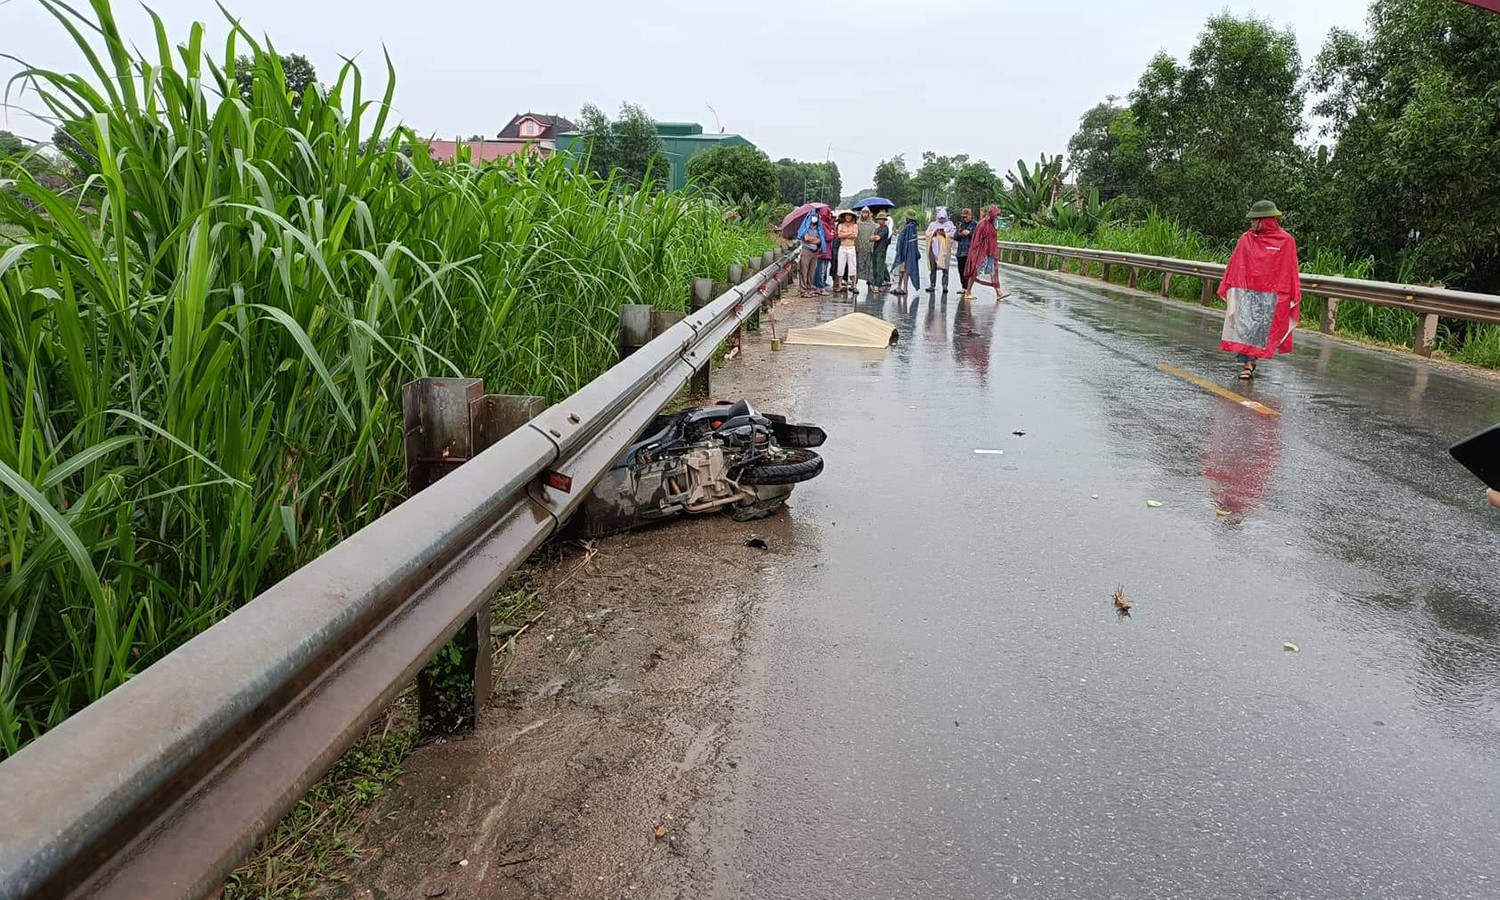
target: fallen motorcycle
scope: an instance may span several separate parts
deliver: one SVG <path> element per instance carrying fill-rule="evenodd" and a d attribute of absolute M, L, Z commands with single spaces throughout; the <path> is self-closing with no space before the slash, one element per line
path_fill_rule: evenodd
<path fill-rule="evenodd" d="M 745 400 L 658 415 L 584 500 L 578 526 L 585 536 L 597 536 L 633 528 L 684 513 L 699 514 L 728 509 L 738 521 L 768 517 L 783 505 L 795 484 L 816 477 L 823 470 L 824 460 L 810 448 L 822 446 L 827 434 L 814 425 L 788 423 L 784 417 L 759 413 Z"/>

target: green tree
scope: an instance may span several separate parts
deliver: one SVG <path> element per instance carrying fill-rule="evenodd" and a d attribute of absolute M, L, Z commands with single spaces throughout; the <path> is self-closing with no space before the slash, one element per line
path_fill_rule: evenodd
<path fill-rule="evenodd" d="M 830 204 L 837 204 L 842 196 L 842 185 L 840 172 L 836 163 L 830 160 L 812 164 L 818 168 L 822 181 L 826 186 L 826 202 Z"/>
<path fill-rule="evenodd" d="M 976 160 L 965 163 L 957 169 L 953 182 L 953 205 L 958 208 L 970 207 L 977 215 L 981 215 L 983 208 L 992 202 L 997 202 L 1001 192 L 1000 178 L 989 163 L 981 160 Z"/>
<path fill-rule="evenodd" d="M 688 164 L 687 173 L 690 180 L 715 191 L 721 196 L 734 201 L 747 198 L 757 203 L 766 203 L 777 199 L 780 192 L 777 168 L 763 151 L 744 145 L 718 147 L 693 157 Z"/>
<path fill-rule="evenodd" d="M 613 166 L 619 170 L 622 178 L 631 186 L 638 186 L 644 183 L 649 174 L 655 169 L 659 171 L 664 161 L 664 146 L 653 120 L 642 106 L 626 102 L 621 104 L 620 117 L 614 128 Z"/>
<path fill-rule="evenodd" d="M 1190 227 L 1222 240 L 1242 231 L 1244 210 L 1257 198 L 1287 196 L 1307 157 L 1296 141 L 1303 129 L 1304 90 L 1300 57 L 1294 34 L 1253 17 L 1241 18 L 1226 14 L 1211 17 L 1184 64 L 1161 52 L 1153 59 L 1130 96 L 1137 162 L 1144 167 L 1139 187 L 1143 196 Z M 1123 124 L 1117 115 L 1109 131 Z M 1124 141 L 1123 126 L 1113 137 Z"/>
<path fill-rule="evenodd" d="M 953 182 L 959 168 L 970 160 L 967 154 L 944 156 L 931 151 L 923 151 L 923 163 L 911 179 L 912 201 L 921 203 L 925 208 L 940 205 L 953 205 Z"/>
<path fill-rule="evenodd" d="M 610 121 L 600 108 L 592 103 L 585 103 L 581 109 L 577 131 L 579 135 L 579 149 L 587 169 L 600 178 L 607 178 L 613 166 L 615 137 Z"/>
<path fill-rule="evenodd" d="M 94 147 L 93 128 L 86 119 L 80 118 L 56 125 L 52 134 L 51 141 L 54 150 L 60 157 L 60 173 L 77 181 L 99 172 L 99 165 Z"/>
<path fill-rule="evenodd" d="M 1483 291 L 1500 290 L 1500 92 L 1500 16 L 1444 0 L 1374 0 L 1368 18 L 1368 39 L 1335 30 L 1314 62 L 1309 80 L 1317 98 L 1313 111 L 1328 123 L 1324 133 L 1335 142 L 1324 164 L 1322 189 L 1316 196 L 1324 216 L 1315 223 L 1319 238 L 1356 254 L 1376 256 L 1392 278 L 1403 260 L 1418 277 Z"/>
<path fill-rule="evenodd" d="M 778 178 L 779 200 L 785 204 L 799 205 L 808 199 L 805 191 L 804 176 L 797 162 L 789 158 L 781 158 L 774 163 Z"/>
<path fill-rule="evenodd" d="M 903 155 L 899 154 L 891 158 L 880 162 L 875 169 L 874 180 L 876 194 L 889 200 L 898 206 L 903 206 L 912 200 L 912 178 Z"/>
<path fill-rule="evenodd" d="M 34 175 L 39 175 L 52 172 L 56 169 L 54 158 L 37 145 L 8 131 L 0 130 L 0 178 L 6 177 L 4 163 L 12 160 Z"/>
<path fill-rule="evenodd" d="M 317 83 L 316 70 L 310 61 L 302 54 L 290 54 L 279 57 L 281 72 L 286 91 L 290 94 L 293 107 L 300 107 L 305 92 L 308 87 Z M 256 64 L 262 60 L 241 54 L 236 61 L 235 80 L 242 98 L 248 103 L 252 98 Z"/>
<path fill-rule="evenodd" d="M 1079 127 L 1068 143 L 1068 160 L 1077 184 L 1081 187 L 1098 189 L 1106 197 L 1130 191 L 1132 187 L 1121 172 L 1121 146 L 1123 126 L 1117 126 L 1117 122 L 1127 111 L 1115 103 L 1116 98 L 1112 96 L 1088 110 L 1080 118 Z"/>
<path fill-rule="evenodd" d="M 836 164 L 830 161 L 820 162 L 799 161 L 788 158 L 781 158 L 775 162 L 781 202 L 797 205 L 810 201 L 817 201 L 836 206 L 840 201 L 842 187 L 840 174 Z"/>

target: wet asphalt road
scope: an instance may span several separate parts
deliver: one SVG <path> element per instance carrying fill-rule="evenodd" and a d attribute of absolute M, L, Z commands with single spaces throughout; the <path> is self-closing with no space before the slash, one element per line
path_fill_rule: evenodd
<path fill-rule="evenodd" d="M 1267 364 L 1251 389 L 1234 380 L 1235 362 L 1217 350 L 1219 317 L 1007 270 L 1010 302 L 883 298 L 825 302 L 824 319 L 858 308 L 899 324 L 901 343 L 888 353 L 788 347 L 812 358 L 795 415 L 828 429 L 826 474 L 798 489 L 746 648 L 747 667 L 726 756 L 734 762 L 715 805 L 713 857 L 718 896 L 756 898 L 1418 898 L 1500 898 L 1500 515 L 1483 504 L 1482 487 L 1445 455 L 1449 443 L 1500 419 L 1500 383 L 1437 368 L 1408 357 L 1299 337 L 1296 353 Z M 1266 417 L 1154 368 L 1162 362 L 1217 382 L 1282 412 Z M 1135 605 L 1131 618 L 1116 618 L 1110 596 L 1118 585 Z"/>

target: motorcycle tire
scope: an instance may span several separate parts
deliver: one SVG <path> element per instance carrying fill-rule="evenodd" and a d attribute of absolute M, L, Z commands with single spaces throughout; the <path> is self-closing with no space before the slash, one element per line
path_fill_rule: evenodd
<path fill-rule="evenodd" d="M 806 448 L 784 448 L 781 461 L 748 466 L 739 474 L 738 481 L 743 484 L 754 485 L 781 485 L 798 483 L 810 480 L 820 474 L 824 466 L 824 460 L 816 453 Z"/>

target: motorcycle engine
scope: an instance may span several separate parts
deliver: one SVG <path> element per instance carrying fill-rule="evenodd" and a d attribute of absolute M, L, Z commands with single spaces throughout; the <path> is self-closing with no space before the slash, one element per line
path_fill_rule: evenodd
<path fill-rule="evenodd" d="M 700 447 L 689 449 L 680 459 L 681 467 L 676 471 L 685 477 L 685 485 L 681 476 L 671 479 L 674 486 L 682 489 L 677 493 L 669 493 L 669 498 L 690 512 L 701 512 L 720 506 L 739 495 L 740 489 L 729 480 L 724 450 L 718 446 Z"/>

